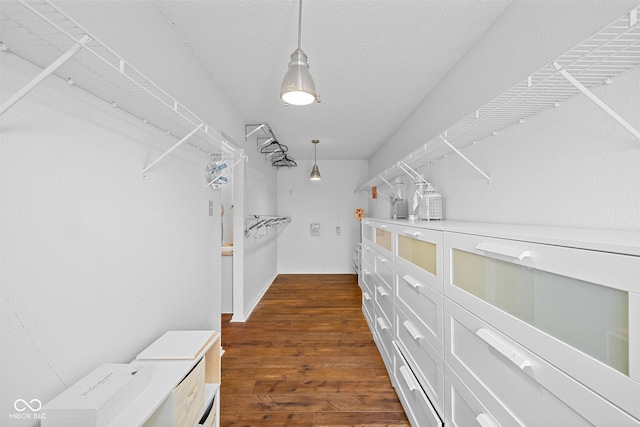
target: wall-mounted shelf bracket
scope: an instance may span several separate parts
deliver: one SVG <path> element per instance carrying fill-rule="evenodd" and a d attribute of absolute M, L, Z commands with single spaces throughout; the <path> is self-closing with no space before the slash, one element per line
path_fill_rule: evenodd
<path fill-rule="evenodd" d="M 377 175 L 379 176 L 381 180 L 391 188 L 393 189 L 394 188 L 392 184 L 390 184 L 381 174 Z"/>
<path fill-rule="evenodd" d="M 57 69 L 70 59 L 79 51 L 80 51 L 85 44 L 92 40 L 90 36 L 85 34 L 80 40 L 47 67 L 15 94 L 0 106 L 0 116 L 2 116 L 5 112 L 36 87 L 50 75 L 54 73 Z"/>
<path fill-rule="evenodd" d="M 142 174 L 143 172 L 143 178 L 145 173 L 149 171 L 152 167 L 165 157 L 183 144 L 186 143 L 189 138 L 195 134 L 198 130 L 203 128 L 203 124 L 201 124 L 180 140 L 173 146 L 164 153 L 149 165 L 143 169 Z"/>
<path fill-rule="evenodd" d="M 408 165 L 404 160 L 402 160 L 398 162 L 398 166 L 412 179 L 416 181 L 423 182 L 424 182 L 424 178 L 415 170 Z"/>
<path fill-rule="evenodd" d="M 580 83 L 579 81 L 560 65 L 556 62 L 553 62 L 553 67 L 570 83 L 609 115 L 628 131 L 637 139 L 640 141 L 640 132 L 612 109 L 603 101 L 599 98 L 590 90 Z"/>
<path fill-rule="evenodd" d="M 245 127 L 245 141 L 252 135 L 261 130 L 265 127 L 268 127 L 268 124 L 246 124 Z"/>
<path fill-rule="evenodd" d="M 354 190 L 354 193 L 361 192 L 363 193 L 372 200 L 376 200 L 371 196 L 370 192 L 364 190 L 364 189 L 361 188 L 359 189 Z"/>
<path fill-rule="evenodd" d="M 491 180 L 490 176 L 485 173 L 458 149 L 449 142 L 446 138 L 441 135 L 440 134 L 440 139 L 459 156 L 464 160 L 486 179 L 489 184 Z"/>

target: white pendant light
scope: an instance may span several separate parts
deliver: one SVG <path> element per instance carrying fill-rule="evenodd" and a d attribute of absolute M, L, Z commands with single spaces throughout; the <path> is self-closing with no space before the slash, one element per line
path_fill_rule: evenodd
<path fill-rule="evenodd" d="M 288 69 L 284 77 L 281 88 L 280 97 L 286 104 L 295 105 L 307 105 L 316 101 L 318 97 L 313 79 L 309 71 L 309 66 L 306 55 L 301 48 L 301 29 L 302 7 L 302 0 L 299 1 L 298 47 L 291 55 L 291 61 L 289 62 Z"/>
<path fill-rule="evenodd" d="M 317 149 L 317 145 L 319 142 L 319 140 L 311 140 L 314 145 L 314 163 L 309 179 L 312 181 L 317 181 L 321 180 L 321 176 L 317 164 L 316 159 Z"/>

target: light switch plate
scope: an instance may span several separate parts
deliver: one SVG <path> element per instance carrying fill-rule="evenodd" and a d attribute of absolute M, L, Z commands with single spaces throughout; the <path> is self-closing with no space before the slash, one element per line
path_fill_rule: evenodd
<path fill-rule="evenodd" d="M 320 224 L 318 223 L 311 223 L 310 226 L 310 235 L 315 237 L 320 236 Z"/>

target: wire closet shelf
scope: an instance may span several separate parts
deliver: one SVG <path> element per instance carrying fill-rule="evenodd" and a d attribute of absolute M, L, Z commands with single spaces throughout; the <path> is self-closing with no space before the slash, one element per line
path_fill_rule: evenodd
<path fill-rule="evenodd" d="M 628 131 L 640 142 L 640 132 L 595 95 L 591 89 L 603 84 L 610 84 L 615 77 L 640 67 L 640 26 L 638 22 L 640 11 L 639 6 L 629 12 L 531 75 L 513 87 L 442 132 L 396 163 L 354 190 L 364 192 L 371 197 L 369 190 L 374 186 L 384 184 L 392 187 L 390 182 L 396 177 L 405 174 L 412 179 L 419 179 L 419 169 L 426 167 L 452 154 L 459 156 L 490 183 L 490 176 L 463 154 L 462 150 L 548 109 L 558 107 L 564 101 L 580 93 L 585 95 Z"/>
<path fill-rule="evenodd" d="M 67 81 L 69 85 L 78 87 L 136 118 L 145 125 L 154 127 L 162 134 L 179 139 L 175 144 L 143 169 L 143 176 L 158 162 L 182 145 L 189 145 L 209 156 L 220 155 L 233 160 L 239 152 L 241 160 L 246 159 L 243 153 L 195 114 L 75 21 L 48 0 L 29 1 L 19 0 L 0 1 L 0 55 L 14 54 L 42 68 L 42 72 L 0 106 L 0 116 L 26 95 L 49 75 L 53 74 Z"/>
<path fill-rule="evenodd" d="M 268 234 L 270 229 L 275 229 L 279 226 L 283 226 L 288 224 L 292 221 L 292 217 L 286 216 L 260 215 L 249 215 L 246 219 L 246 224 L 244 233 L 246 238 L 252 237 L 256 239 L 264 237 Z"/>

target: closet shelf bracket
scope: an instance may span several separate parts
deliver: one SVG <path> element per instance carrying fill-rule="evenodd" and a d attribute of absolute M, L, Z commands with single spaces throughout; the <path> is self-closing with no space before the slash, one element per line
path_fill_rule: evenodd
<path fill-rule="evenodd" d="M 85 44 L 92 40 L 90 36 L 85 34 L 82 38 L 69 49 L 54 61 L 21 89 L 4 103 L 0 107 L 0 117 L 10 108 L 36 87 L 49 76 L 81 50 Z"/>
<path fill-rule="evenodd" d="M 197 131 L 203 128 L 203 124 L 201 124 L 198 126 L 181 139 L 149 165 L 143 169 L 142 174 L 143 172 L 143 176 L 147 172 L 155 165 L 164 158 L 183 144 L 187 142 L 190 137 L 194 135 Z"/>
<path fill-rule="evenodd" d="M 590 90 L 580 83 L 578 80 L 559 64 L 557 62 L 553 62 L 553 67 L 570 83 L 577 89 L 585 95 L 605 112 L 610 116 L 634 136 L 640 142 L 640 131 L 639 131 L 617 113 L 603 101 L 599 98 Z"/>
<path fill-rule="evenodd" d="M 392 184 L 390 184 L 381 174 L 377 175 L 379 176 L 381 180 L 391 188 L 393 189 L 394 188 Z"/>
<path fill-rule="evenodd" d="M 439 135 L 440 139 L 459 156 L 485 178 L 490 185 L 491 180 L 490 176 L 485 173 L 458 149 L 453 145 L 444 137 L 441 135 Z"/>

